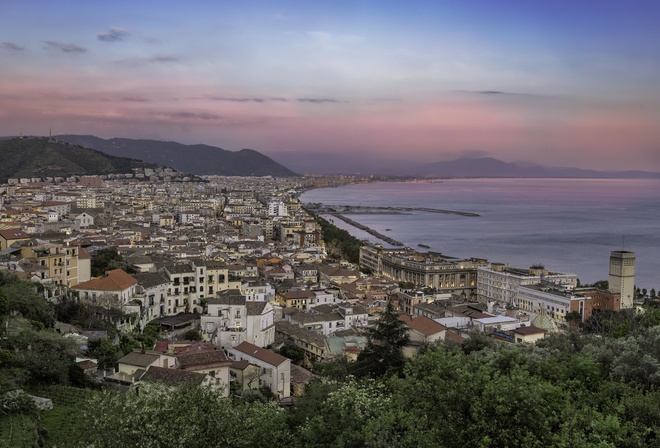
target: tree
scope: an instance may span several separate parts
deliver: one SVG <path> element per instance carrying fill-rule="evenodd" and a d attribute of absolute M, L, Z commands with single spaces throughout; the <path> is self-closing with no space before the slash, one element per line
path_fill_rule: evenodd
<path fill-rule="evenodd" d="M 97 252 L 92 259 L 91 264 L 92 275 L 96 277 L 104 275 L 107 271 L 115 269 L 121 269 L 130 274 L 136 272 L 132 266 L 124 260 L 115 247 L 108 247 Z"/>
<path fill-rule="evenodd" d="M 193 329 L 188 331 L 183 336 L 185 340 L 194 341 L 201 341 L 202 339 L 202 334 L 197 330 Z"/>
<path fill-rule="evenodd" d="M 213 447 L 218 446 L 238 448 L 269 448 L 275 446 L 291 446 L 293 441 L 285 423 L 286 415 L 272 404 L 236 402 L 223 398 L 222 392 L 201 386 L 172 388 L 157 384 L 144 384 L 139 387 L 139 394 L 134 391 L 124 394 L 109 392 L 93 397 L 85 406 L 85 423 L 87 430 L 75 446 L 115 447 L 120 446 L 160 447 Z"/>
<path fill-rule="evenodd" d="M 51 307 L 47 301 L 37 291 L 37 285 L 31 282 L 18 279 L 12 280 L 5 282 L 0 277 L 0 288 L 5 296 L 6 303 L 9 311 L 15 311 L 28 320 L 40 321 L 46 327 L 53 327 L 55 321 Z"/>
<path fill-rule="evenodd" d="M 8 318 L 9 308 L 9 303 L 6 294 L 0 286 L 0 335 L 4 332 L 5 327 L 4 323 L 6 318 Z"/>
<path fill-rule="evenodd" d="M 119 358 L 123 356 L 123 354 L 119 347 L 115 346 L 109 339 L 100 339 L 99 340 L 90 342 L 89 345 L 88 352 L 90 356 L 97 359 L 100 366 L 105 369 L 116 365 Z"/>
<path fill-rule="evenodd" d="M 391 301 L 389 301 L 383 313 L 373 327 L 367 330 L 368 340 L 364 350 L 360 353 L 354 367 L 354 372 L 357 376 L 380 377 L 385 375 L 401 373 L 405 363 L 404 348 L 409 342 L 408 328 L 395 312 Z"/>
<path fill-rule="evenodd" d="M 650 298 L 652 299 L 656 299 L 657 297 L 655 288 L 651 288 L 650 293 Z"/>

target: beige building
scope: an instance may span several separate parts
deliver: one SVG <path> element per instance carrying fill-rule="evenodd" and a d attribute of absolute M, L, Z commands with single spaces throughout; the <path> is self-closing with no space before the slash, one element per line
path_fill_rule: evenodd
<path fill-rule="evenodd" d="M 79 260 L 79 246 L 70 246 L 60 243 L 32 240 L 31 242 L 22 242 L 21 253 L 21 257 L 25 259 L 31 259 L 48 269 L 48 277 L 52 279 L 55 284 L 70 287 L 74 287 L 80 283 L 78 266 Z"/>
<path fill-rule="evenodd" d="M 627 251 L 612 251 L 610 257 L 609 280 L 609 290 L 613 293 L 620 294 L 621 303 L 619 308 L 624 309 L 633 307 L 635 278 L 635 253 Z"/>

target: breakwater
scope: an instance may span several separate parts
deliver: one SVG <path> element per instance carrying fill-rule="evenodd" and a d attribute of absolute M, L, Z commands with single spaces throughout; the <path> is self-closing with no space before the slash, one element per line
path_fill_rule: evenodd
<path fill-rule="evenodd" d="M 443 214 L 450 214 L 469 217 L 479 217 L 480 215 L 476 213 L 452 210 L 423 207 L 401 207 L 389 206 L 335 205 L 328 205 L 320 203 L 305 204 L 307 208 L 317 213 L 327 213 L 354 214 L 411 214 L 414 212 L 423 212 Z"/>
<path fill-rule="evenodd" d="M 328 214 L 349 224 L 372 235 L 373 236 L 393 246 L 404 246 L 403 243 L 380 233 L 373 229 L 357 222 L 338 213 L 334 212 L 329 212 Z"/>

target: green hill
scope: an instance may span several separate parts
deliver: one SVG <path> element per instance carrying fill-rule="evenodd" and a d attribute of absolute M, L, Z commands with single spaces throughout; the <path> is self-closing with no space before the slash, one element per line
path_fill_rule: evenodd
<path fill-rule="evenodd" d="M 263 176 L 288 177 L 297 175 L 289 169 L 257 151 L 249 149 L 243 149 L 239 151 L 229 151 L 216 147 L 202 144 L 188 145 L 179 143 L 153 140 L 120 138 L 104 139 L 89 135 L 58 135 L 58 139 L 96 149 L 115 156 L 130 157 L 137 157 L 145 161 L 163 164 L 182 172 L 200 175 L 251 176 Z"/>
<path fill-rule="evenodd" d="M 96 150 L 85 148 L 81 146 L 59 141 L 51 141 L 47 138 L 18 138 L 0 139 L 0 182 L 5 182 L 9 178 L 36 177 L 64 177 L 74 175 L 95 175 L 119 173 L 130 173 L 133 168 L 155 167 L 157 164 L 149 164 L 133 159 L 108 155 Z"/>

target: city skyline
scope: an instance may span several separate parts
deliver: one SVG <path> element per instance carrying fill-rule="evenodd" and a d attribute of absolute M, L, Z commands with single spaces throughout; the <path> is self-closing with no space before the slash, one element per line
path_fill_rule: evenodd
<path fill-rule="evenodd" d="M 433 162 L 465 156 L 490 156 L 505 160 L 599 169 L 641 169 L 660 172 L 660 57 L 660 31 L 655 23 L 660 5 L 653 2 L 512 2 L 462 1 L 405 3 L 401 2 L 335 2 L 323 5 L 294 2 L 199 3 L 192 6 L 178 2 L 115 2 L 105 5 L 71 1 L 62 6 L 40 1 L 12 2 L 0 6 L 0 135 L 84 133 L 105 137 L 149 138 L 211 144 L 233 151 L 249 147 L 274 157 L 283 152 L 354 154 L 363 158 Z"/>

